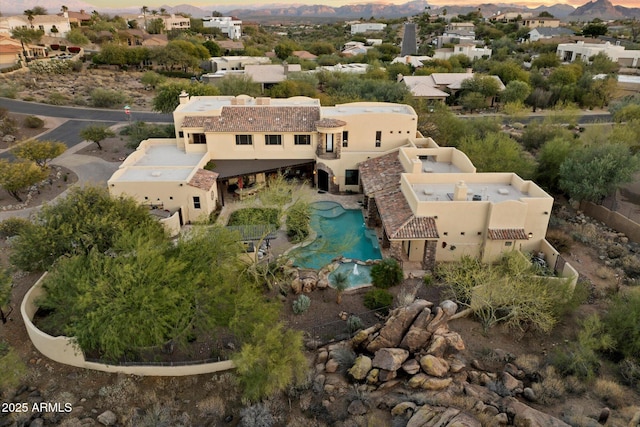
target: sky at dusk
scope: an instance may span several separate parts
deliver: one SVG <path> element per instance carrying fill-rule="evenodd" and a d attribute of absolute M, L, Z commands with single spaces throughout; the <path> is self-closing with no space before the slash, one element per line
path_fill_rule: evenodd
<path fill-rule="evenodd" d="M 350 0 L 265 0 L 261 1 L 257 0 L 136 0 L 135 3 L 130 0 L 84 0 L 97 7 L 109 8 L 130 7 L 135 6 L 138 2 L 149 7 L 174 6 L 182 4 L 190 4 L 194 6 L 210 8 L 217 6 L 249 7 L 254 8 L 269 4 L 290 5 L 313 4 L 320 4 L 337 7 L 338 6 L 361 3 L 382 3 L 403 4 L 409 0 L 366 1 Z M 502 0 L 430 0 L 429 4 L 433 6 L 460 5 L 474 5 L 484 3 L 500 3 L 520 5 L 531 7 L 536 7 L 541 5 L 566 4 L 576 7 L 585 4 L 589 0 L 518 0 L 514 1 Z M 640 7 L 640 0 L 612 0 L 612 4 L 629 7 Z"/>

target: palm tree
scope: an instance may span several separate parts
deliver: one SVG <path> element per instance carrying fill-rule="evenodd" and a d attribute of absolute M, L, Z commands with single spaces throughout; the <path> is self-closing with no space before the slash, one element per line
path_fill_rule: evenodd
<path fill-rule="evenodd" d="M 68 7 L 66 5 L 62 5 L 61 8 L 61 12 L 64 13 L 68 12 Z"/>
<path fill-rule="evenodd" d="M 147 26 L 146 15 L 149 11 L 149 8 L 146 6 L 142 6 L 141 11 L 143 13 L 144 23 L 144 30 L 146 31 Z"/>
<path fill-rule="evenodd" d="M 348 288 L 349 284 L 348 279 L 348 275 L 343 272 L 337 272 L 333 274 L 332 284 L 337 293 L 336 300 L 337 304 L 341 304 L 343 292 Z"/>
<path fill-rule="evenodd" d="M 35 13 L 32 9 L 28 9 L 23 12 L 24 14 L 27 18 L 30 24 L 30 28 L 34 29 L 33 25 L 33 22 L 35 14 Z"/>
<path fill-rule="evenodd" d="M 166 13 L 166 9 L 164 8 L 160 8 L 160 13 L 163 17 Z"/>

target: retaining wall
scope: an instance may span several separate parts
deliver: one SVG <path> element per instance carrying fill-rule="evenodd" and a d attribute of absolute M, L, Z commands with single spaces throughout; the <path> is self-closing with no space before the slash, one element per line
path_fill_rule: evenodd
<path fill-rule="evenodd" d="M 591 202 L 583 202 L 580 207 L 584 214 L 604 223 L 609 227 L 623 233 L 632 241 L 640 244 L 640 224 L 622 215 L 603 206 L 595 204 Z"/>
<path fill-rule="evenodd" d="M 59 363 L 76 367 L 112 373 L 120 373 L 143 376 L 180 376 L 204 374 L 230 370 L 236 368 L 232 361 L 225 361 L 210 363 L 179 366 L 162 366 L 146 365 L 128 366 L 110 365 L 86 361 L 83 353 L 74 343 L 73 338 L 63 336 L 53 337 L 38 329 L 32 322 L 38 308 L 35 302 L 38 298 L 44 295 L 45 291 L 42 285 L 43 280 L 47 273 L 46 272 L 26 294 L 21 305 L 21 313 L 28 335 L 36 349 L 46 357 Z"/>

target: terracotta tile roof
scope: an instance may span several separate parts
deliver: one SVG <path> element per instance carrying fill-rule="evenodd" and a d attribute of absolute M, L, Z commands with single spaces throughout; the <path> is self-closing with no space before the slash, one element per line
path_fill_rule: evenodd
<path fill-rule="evenodd" d="M 346 126 L 346 122 L 343 121 L 338 119 L 328 118 L 324 118 L 316 121 L 316 127 L 331 128 L 336 128 Z"/>
<path fill-rule="evenodd" d="M 202 169 L 198 169 L 192 178 L 189 182 L 188 185 L 207 191 L 214 185 L 219 174 L 218 173 Z"/>
<path fill-rule="evenodd" d="M 489 239 L 494 240 L 528 240 L 528 237 L 524 229 L 514 229 L 488 229 L 488 235 Z"/>
<path fill-rule="evenodd" d="M 183 127 L 203 127 L 205 132 L 230 132 L 234 133 L 249 132 L 316 132 L 315 124 L 320 117 L 320 107 L 282 106 L 224 106 L 220 116 L 188 116 L 184 118 Z"/>
<path fill-rule="evenodd" d="M 390 240 L 423 239 L 437 239 L 439 236 L 435 222 L 434 217 L 416 217 L 411 210 L 404 196 L 400 190 L 396 189 L 391 191 L 379 194 L 375 198 L 382 222 L 385 230 Z"/>
<path fill-rule="evenodd" d="M 359 164 L 360 178 L 362 185 L 364 194 L 370 196 L 379 191 L 396 188 L 399 186 L 400 176 L 404 170 L 398 158 L 398 152 L 393 152 L 382 156 L 364 161 Z"/>

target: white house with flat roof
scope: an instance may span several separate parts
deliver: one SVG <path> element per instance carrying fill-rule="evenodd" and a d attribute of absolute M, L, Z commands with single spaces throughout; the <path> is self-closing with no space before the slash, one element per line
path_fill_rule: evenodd
<path fill-rule="evenodd" d="M 381 23 L 355 23 L 351 25 L 351 35 L 362 33 L 383 31 L 386 28 L 387 24 Z"/>
<path fill-rule="evenodd" d="M 594 56 L 599 53 L 604 53 L 611 60 L 624 67 L 636 68 L 640 67 L 640 50 L 626 50 L 624 46 L 613 45 L 609 42 L 603 43 L 586 43 L 582 40 L 575 43 L 564 43 L 558 44 L 557 51 L 557 55 L 562 61 L 569 62 L 580 60 L 587 62 Z"/>
<path fill-rule="evenodd" d="M 221 30 L 221 32 L 231 39 L 234 40 L 238 40 L 242 35 L 242 21 L 236 18 L 232 17 L 203 17 L 202 19 L 204 28 L 217 28 Z"/>

